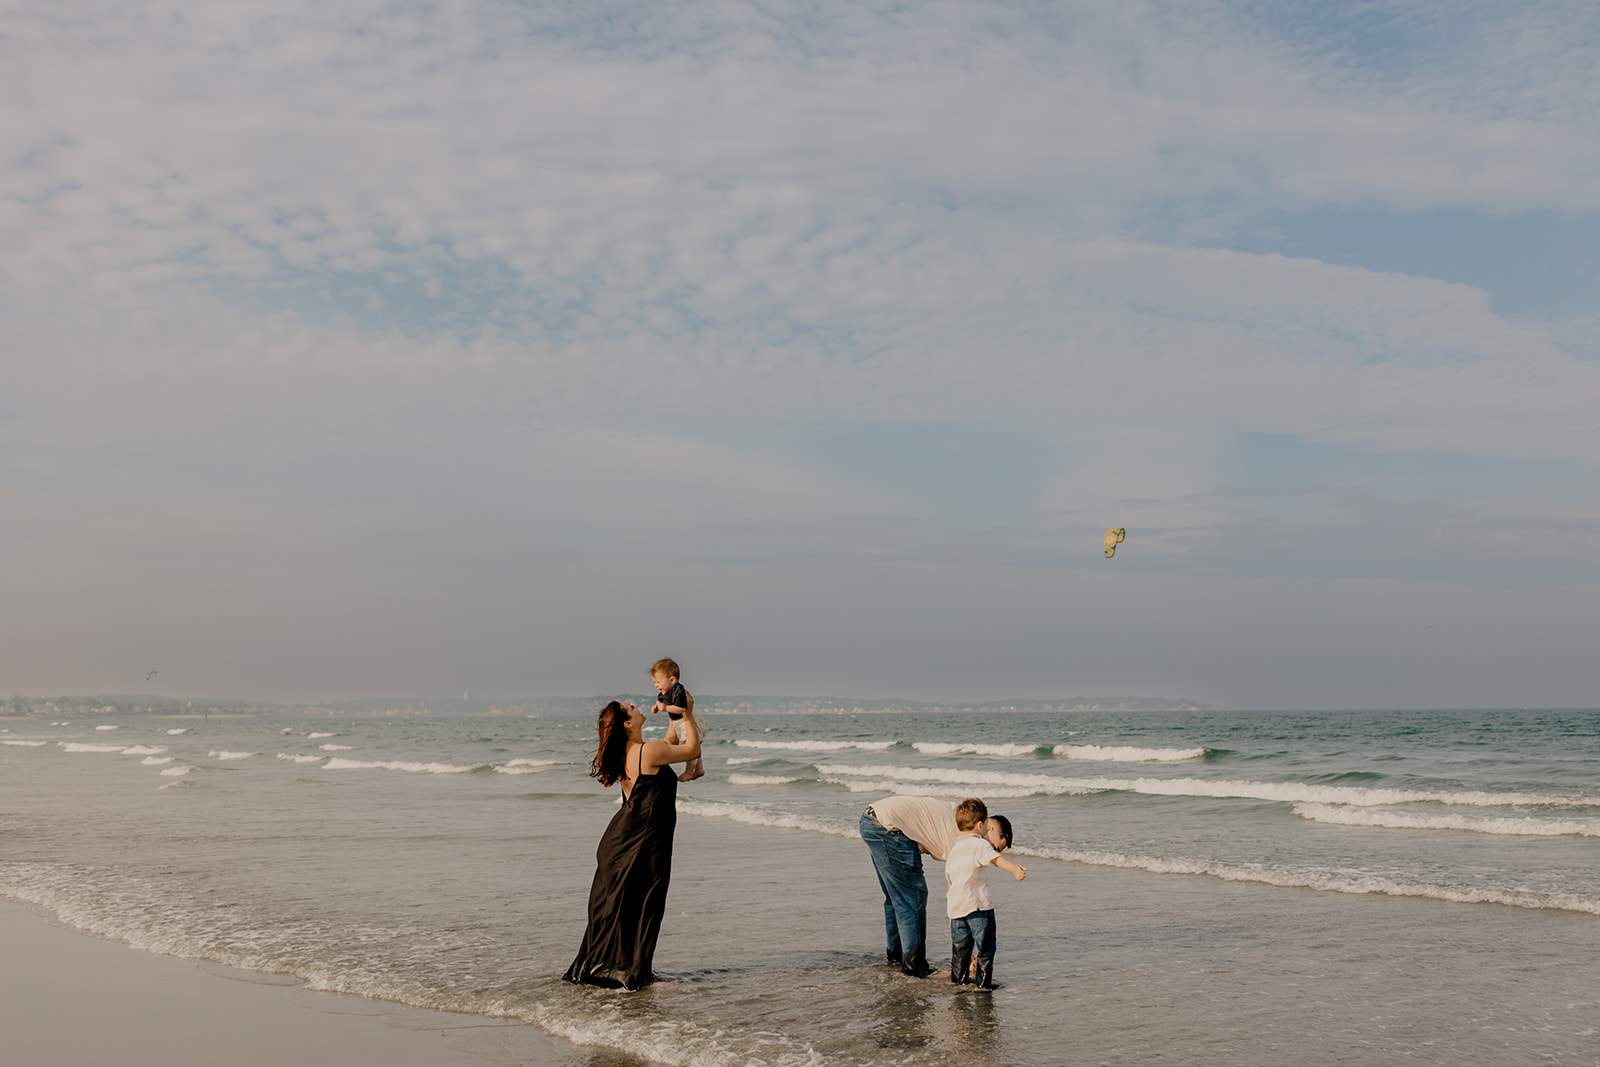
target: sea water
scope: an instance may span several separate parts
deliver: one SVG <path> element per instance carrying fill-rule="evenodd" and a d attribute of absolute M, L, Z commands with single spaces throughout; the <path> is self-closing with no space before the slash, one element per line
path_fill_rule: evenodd
<path fill-rule="evenodd" d="M 1136 1064 L 1600 1063 L 1600 713 L 1588 711 L 1142 712 L 707 715 L 706 778 L 681 786 L 673 881 L 655 966 L 664 983 L 632 995 L 561 983 L 581 937 L 596 842 L 618 799 L 587 776 L 595 729 L 589 716 L 140 718 L 0 721 L 0 895 L 46 910 L 70 926 L 153 951 L 299 977 L 311 987 L 529 1024 L 570 1044 L 575 1064 Z M 856 827 L 863 806 L 891 793 L 984 798 L 1017 829 L 1012 858 L 1030 869 L 1025 883 L 991 871 L 999 934 L 996 992 L 957 989 L 944 974 L 917 981 L 884 964 L 881 895 Z M 930 860 L 929 960 L 948 959 L 941 864 Z"/>

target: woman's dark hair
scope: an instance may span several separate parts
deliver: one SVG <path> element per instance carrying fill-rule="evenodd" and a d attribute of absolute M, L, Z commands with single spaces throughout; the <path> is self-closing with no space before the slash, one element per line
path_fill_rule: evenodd
<path fill-rule="evenodd" d="M 1006 817 L 999 815 L 990 815 L 987 820 L 998 824 L 1001 832 L 1002 837 L 1008 848 L 1013 844 L 1011 821 Z"/>
<path fill-rule="evenodd" d="M 604 707 L 599 714 L 597 723 L 598 741 L 597 752 L 591 764 L 590 776 L 596 778 L 607 787 L 625 776 L 628 737 L 626 727 L 628 713 L 620 702 L 613 700 Z"/>

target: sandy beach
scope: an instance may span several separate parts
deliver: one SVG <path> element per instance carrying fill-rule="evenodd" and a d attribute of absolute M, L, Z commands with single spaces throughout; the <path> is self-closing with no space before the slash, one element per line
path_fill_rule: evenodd
<path fill-rule="evenodd" d="M 561 1049 L 534 1027 L 477 1017 L 416 1009 L 359 997 L 309 991 L 297 979 L 237 971 L 216 965 L 156 955 L 61 928 L 23 906 L 0 900 L 0 1031 L 6 1035 L 6 1062 L 17 1067 L 161 1067 L 226 1063 L 235 1067 L 281 1067 L 285 1064 L 405 1067 L 484 1067 L 485 1063 L 552 1067 L 581 1062 L 571 1045 Z"/>
<path fill-rule="evenodd" d="M 1067 721 L 1055 716 L 730 716 L 719 723 L 712 774 L 681 790 L 671 893 L 655 966 L 668 981 L 634 995 L 575 987 L 559 981 L 582 936 L 596 847 L 617 800 L 586 776 L 593 727 L 578 718 L 315 723 L 277 716 L 188 727 L 124 717 L 112 740 L 94 724 L 13 728 L 0 743 L 5 855 L 0 871 L 4 1065 L 504 1064 L 707 1067 L 1018 1067 L 1178 1063 L 1221 1067 L 1565 1064 L 1599 1063 L 1600 884 L 1591 853 L 1600 819 L 1587 714 L 1214 713 L 1154 718 L 1138 713 L 1087 713 Z M 882 894 L 856 829 L 864 804 L 902 788 L 984 796 L 1015 825 L 1027 882 L 991 879 L 1000 927 L 994 995 L 905 979 L 883 964 Z M 949 959 L 942 866 L 930 860 L 930 960 Z"/>

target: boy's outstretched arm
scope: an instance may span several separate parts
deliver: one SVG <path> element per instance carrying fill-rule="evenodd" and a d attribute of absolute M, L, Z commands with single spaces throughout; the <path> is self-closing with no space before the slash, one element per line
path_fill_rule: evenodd
<path fill-rule="evenodd" d="M 989 863 L 1013 874 L 1016 880 L 1020 881 L 1025 879 L 1027 872 L 1026 868 L 1013 863 L 1002 856 L 997 856 Z"/>

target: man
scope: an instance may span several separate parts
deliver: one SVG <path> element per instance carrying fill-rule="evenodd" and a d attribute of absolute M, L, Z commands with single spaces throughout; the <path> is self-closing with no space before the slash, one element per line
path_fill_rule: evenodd
<path fill-rule="evenodd" d="M 924 852 L 942 863 L 960 834 L 957 824 L 957 810 L 980 822 L 988 818 L 986 807 L 981 799 L 969 798 L 957 806 L 930 797 L 891 796 L 866 807 L 860 822 L 860 834 L 869 849 L 884 897 L 887 960 L 900 965 L 902 973 L 919 978 L 933 973 L 926 960 L 926 907 L 928 891 L 921 858 Z"/>

